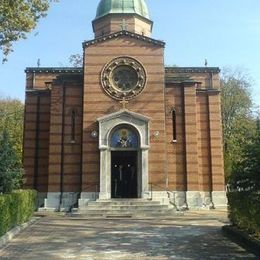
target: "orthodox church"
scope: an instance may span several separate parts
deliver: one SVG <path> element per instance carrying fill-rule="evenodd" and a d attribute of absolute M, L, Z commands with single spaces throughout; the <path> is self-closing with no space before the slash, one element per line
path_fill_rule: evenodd
<path fill-rule="evenodd" d="M 90 201 L 100 200 L 127 199 L 154 200 L 166 204 L 170 201 L 178 208 L 192 208 L 225 206 L 226 202 L 223 163 L 219 68 L 215 67 L 165 67 L 164 60 L 165 42 L 152 38 L 153 21 L 151 20 L 145 0 L 100 0 L 92 25 L 95 39 L 83 42 L 83 68 L 46 67 L 26 68 L 26 91 L 24 137 L 24 161 L 26 188 L 35 188 L 39 195 L 39 206 L 51 209 L 58 209 L 74 206 L 82 207 Z"/>

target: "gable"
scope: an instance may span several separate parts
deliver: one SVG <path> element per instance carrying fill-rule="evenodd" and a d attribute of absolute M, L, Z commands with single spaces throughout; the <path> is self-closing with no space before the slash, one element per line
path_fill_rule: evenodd
<path fill-rule="evenodd" d="M 164 47 L 165 45 L 166 44 L 162 41 L 156 40 L 149 37 L 144 36 L 131 32 L 123 30 L 124 31 L 121 31 L 104 36 L 97 38 L 93 40 L 83 42 L 83 48 L 87 48 L 87 47 L 95 45 L 99 43 L 105 42 L 113 39 L 125 37 L 132 39 L 139 40 L 137 41 L 143 42 L 147 44 L 151 44 L 155 46 Z"/>

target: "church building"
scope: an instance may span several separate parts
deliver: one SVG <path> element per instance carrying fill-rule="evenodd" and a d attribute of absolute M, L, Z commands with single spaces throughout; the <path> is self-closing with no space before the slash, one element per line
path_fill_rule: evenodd
<path fill-rule="evenodd" d="M 39 196 L 39 206 L 51 209 L 60 209 L 77 205 L 82 208 L 90 201 L 100 200 L 127 199 L 154 200 L 166 204 L 170 201 L 178 208 L 193 208 L 226 206 L 226 200 L 223 163 L 219 67 L 166 67 L 164 63 L 164 54 L 165 42 L 152 38 L 153 21 L 151 20 L 145 0 L 100 0 L 92 25 L 95 39 L 83 42 L 83 67 L 46 67 L 26 68 L 26 87 L 24 141 L 24 151 L 25 187 L 37 189 Z"/>

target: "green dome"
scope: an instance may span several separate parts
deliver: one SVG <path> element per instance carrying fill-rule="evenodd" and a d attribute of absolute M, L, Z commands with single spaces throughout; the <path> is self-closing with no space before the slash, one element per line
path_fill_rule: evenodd
<path fill-rule="evenodd" d="M 145 0 L 101 0 L 98 6 L 96 15 L 96 19 L 104 16 L 108 14 L 123 14 L 121 13 L 130 14 L 137 14 L 146 18 L 149 19 L 149 14 L 147 6 Z"/>

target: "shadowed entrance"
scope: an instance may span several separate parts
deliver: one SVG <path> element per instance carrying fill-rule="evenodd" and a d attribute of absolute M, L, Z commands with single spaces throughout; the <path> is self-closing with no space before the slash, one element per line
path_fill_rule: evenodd
<path fill-rule="evenodd" d="M 128 125 L 121 125 L 116 127 L 111 136 L 111 198 L 138 198 L 138 187 L 137 189 L 138 181 L 138 176 L 137 172 L 138 166 L 138 156 L 139 140 L 138 135 L 135 129 Z"/>
<path fill-rule="evenodd" d="M 112 198 L 137 198 L 137 151 L 115 151 L 111 153 L 111 190 L 111 194 Z"/>

